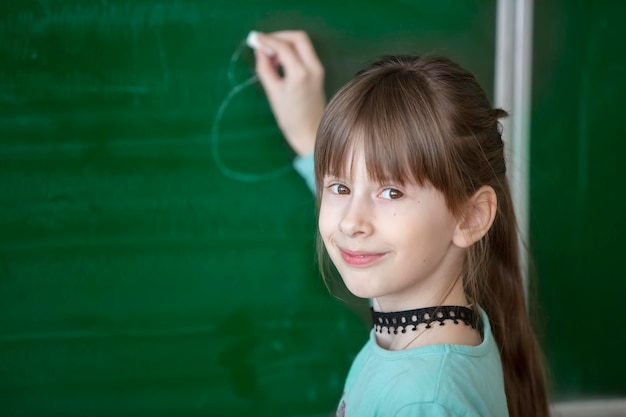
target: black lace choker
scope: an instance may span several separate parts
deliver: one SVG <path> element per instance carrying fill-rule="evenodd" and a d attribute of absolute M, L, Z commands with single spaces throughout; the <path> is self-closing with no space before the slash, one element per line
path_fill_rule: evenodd
<path fill-rule="evenodd" d="M 471 308 L 460 306 L 441 306 L 437 307 L 429 307 L 411 310 L 396 312 L 376 312 L 371 307 L 371 311 L 373 322 L 373 326 L 378 333 L 383 333 L 383 328 L 387 329 L 389 335 L 393 329 L 394 334 L 398 333 L 399 328 L 402 333 L 406 333 L 407 327 L 412 326 L 411 330 L 416 331 L 419 324 L 426 324 L 427 329 L 431 327 L 431 323 L 439 322 L 440 327 L 444 325 L 446 320 L 451 320 L 455 324 L 459 324 L 459 320 L 475 329 L 477 325 L 475 314 Z"/>

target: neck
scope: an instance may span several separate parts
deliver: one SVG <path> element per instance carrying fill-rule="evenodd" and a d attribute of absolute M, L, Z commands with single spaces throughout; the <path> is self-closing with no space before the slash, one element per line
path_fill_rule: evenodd
<path fill-rule="evenodd" d="M 463 279 L 459 277 L 449 284 L 433 290 L 426 290 L 421 288 L 408 294 L 402 294 L 401 296 L 391 295 L 374 298 L 372 304 L 374 311 L 381 312 L 393 312 L 445 305 L 452 305 L 465 306 L 469 304 L 463 288 Z"/>
<path fill-rule="evenodd" d="M 372 308 L 372 317 L 377 344 L 386 350 L 403 350 L 409 348 L 435 344 L 449 344 L 476 345 L 480 344 L 482 340 L 482 323 L 474 308 L 466 306 L 454 306 L 442 305 L 399 312 L 387 313 L 375 312 Z"/>
<path fill-rule="evenodd" d="M 470 325 L 475 328 L 477 323 L 473 309 L 471 307 L 454 305 L 455 306 L 442 305 L 398 312 L 381 313 L 371 310 L 373 326 L 377 333 L 384 334 L 384 333 L 397 335 L 399 333 L 405 333 L 408 331 L 417 331 L 419 326 L 423 324 L 427 330 L 437 323 L 441 326 L 445 325 L 447 321 L 457 324 L 462 321 L 465 325 Z"/>
<path fill-rule="evenodd" d="M 467 307 L 469 303 L 463 289 L 462 279 L 458 278 L 446 288 L 442 288 L 437 291 L 431 292 L 431 296 L 422 295 L 414 297 L 393 298 L 389 296 L 379 297 L 373 300 L 372 310 L 374 314 L 381 313 L 389 313 L 391 318 L 396 313 L 420 309 L 423 313 L 431 313 L 441 306 L 450 306 Z M 431 326 L 429 322 L 423 321 L 415 326 L 410 325 L 404 329 L 396 332 L 383 328 L 383 333 L 376 332 L 376 340 L 381 347 L 390 350 L 401 350 L 410 346 L 414 347 L 423 344 L 438 343 L 438 341 L 444 340 L 447 332 L 458 332 L 462 327 L 464 331 L 472 331 L 475 326 L 465 326 L 463 321 L 461 326 L 455 325 L 453 321 L 445 320 L 444 324 L 452 323 L 441 327 L 437 322 Z M 395 315 L 398 319 L 402 315 Z M 410 314 L 411 318 L 415 314 Z"/>

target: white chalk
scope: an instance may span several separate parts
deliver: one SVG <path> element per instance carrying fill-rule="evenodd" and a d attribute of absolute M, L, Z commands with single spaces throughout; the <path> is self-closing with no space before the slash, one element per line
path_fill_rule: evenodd
<path fill-rule="evenodd" d="M 259 48 L 260 44 L 258 40 L 258 32 L 256 31 L 250 31 L 246 39 L 246 43 L 250 48 L 255 49 Z"/>
<path fill-rule="evenodd" d="M 262 48 L 265 53 L 270 56 L 274 56 L 275 55 L 275 51 L 268 47 L 263 47 L 260 43 L 258 39 L 258 32 L 256 31 L 250 31 L 246 39 L 246 43 L 250 48 L 255 49 Z"/>

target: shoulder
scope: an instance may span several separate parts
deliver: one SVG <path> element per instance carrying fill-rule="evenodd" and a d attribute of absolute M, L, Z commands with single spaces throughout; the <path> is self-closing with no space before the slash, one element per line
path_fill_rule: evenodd
<path fill-rule="evenodd" d="M 443 416 L 484 417 L 488 416 L 501 417 L 507 415 L 503 381 L 497 356 L 491 360 L 486 357 L 467 355 L 449 349 L 444 352 L 434 353 L 405 361 L 407 372 L 398 373 L 390 383 L 385 403 L 394 404 L 397 412 L 393 415 L 397 417 L 426 415 L 430 417 Z"/>
<path fill-rule="evenodd" d="M 390 402 L 399 406 L 397 416 L 421 415 L 436 416 L 508 416 L 499 350 L 491 334 L 487 317 L 483 316 L 484 333 L 484 342 L 477 346 L 457 345 L 436 345 L 413 349 L 415 356 L 405 358 L 404 364 L 406 371 L 398 374 L 390 384 L 389 396 Z"/>
<path fill-rule="evenodd" d="M 478 346 L 456 345 L 431 345 L 403 351 L 387 351 L 376 345 L 372 331 L 368 341 L 353 363 L 345 387 L 346 416 L 371 415 L 371 410 L 378 410 L 386 416 L 426 416 L 500 417 L 508 415 L 499 352 L 491 335 L 486 321 L 485 340 Z"/>
<path fill-rule="evenodd" d="M 440 417 L 461 417 L 461 415 L 456 413 L 448 408 L 438 403 L 430 402 L 428 403 L 419 403 L 403 406 L 395 413 L 393 417 L 413 417 L 417 416 Z"/>

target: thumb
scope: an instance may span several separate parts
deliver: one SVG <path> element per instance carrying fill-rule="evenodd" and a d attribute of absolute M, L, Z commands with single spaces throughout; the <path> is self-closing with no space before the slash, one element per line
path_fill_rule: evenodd
<path fill-rule="evenodd" d="M 277 65 L 271 57 L 259 49 L 255 49 L 254 53 L 255 55 L 255 71 L 260 81 L 267 93 L 276 89 L 276 86 L 280 83 L 281 79 Z"/>

